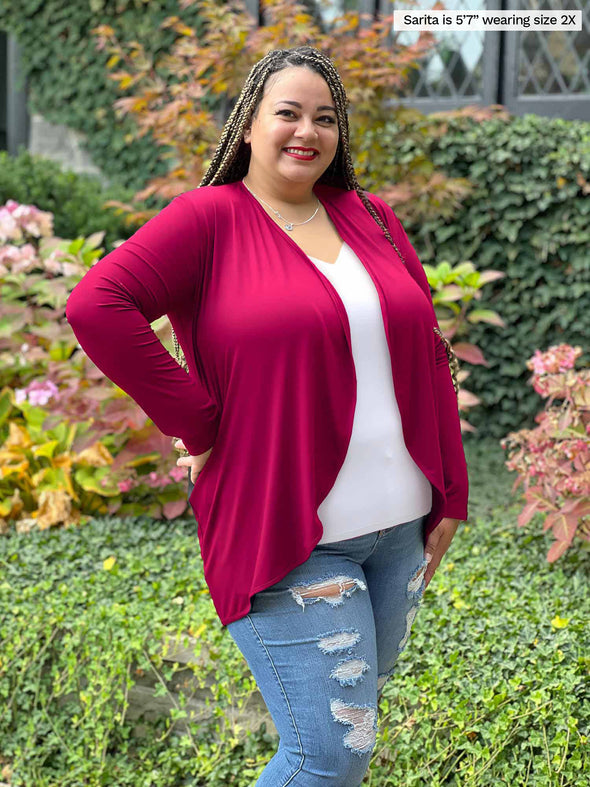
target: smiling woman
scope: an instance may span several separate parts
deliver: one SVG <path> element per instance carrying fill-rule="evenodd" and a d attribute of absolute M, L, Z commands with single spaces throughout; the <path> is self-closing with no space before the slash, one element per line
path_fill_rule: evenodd
<path fill-rule="evenodd" d="M 68 300 L 65 313 L 88 356 L 119 386 L 133 397 L 166 435 L 178 435 L 190 454 L 177 462 L 194 470 L 189 500 L 195 514 L 206 582 L 219 617 L 247 660 L 280 734 L 280 747 L 259 777 L 256 787 L 359 787 L 376 741 L 378 699 L 406 644 L 425 589 L 467 509 L 467 476 L 454 386 L 424 270 L 394 211 L 381 198 L 362 189 L 351 164 L 346 92 L 332 61 L 319 50 L 308 46 L 272 51 L 254 65 L 222 133 L 219 145 L 200 187 L 181 195 L 87 273 Z M 149 325 L 167 313 L 184 351 L 188 375 L 170 356 Z"/>

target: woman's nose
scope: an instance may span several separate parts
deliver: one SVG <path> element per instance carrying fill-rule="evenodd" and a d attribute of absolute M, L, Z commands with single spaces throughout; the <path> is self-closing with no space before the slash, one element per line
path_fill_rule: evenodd
<path fill-rule="evenodd" d="M 312 119 L 301 119 L 299 123 L 296 131 L 295 136 L 302 139 L 315 139 L 317 136 L 317 130 L 314 125 Z"/>

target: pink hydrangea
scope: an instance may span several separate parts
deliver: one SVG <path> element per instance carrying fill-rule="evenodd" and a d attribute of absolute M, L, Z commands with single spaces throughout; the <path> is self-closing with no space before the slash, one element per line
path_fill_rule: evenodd
<path fill-rule="evenodd" d="M 566 371 L 573 368 L 576 360 L 582 353 L 582 349 L 565 344 L 551 346 L 545 351 L 536 350 L 534 355 L 527 362 L 527 367 L 533 371 L 535 375 L 554 374 Z"/>
<path fill-rule="evenodd" d="M 0 244 L 9 241 L 21 241 L 25 234 L 35 238 L 48 237 L 53 234 L 53 213 L 42 211 L 33 205 L 20 204 L 13 200 L 8 200 L 4 206 L 0 208 Z"/>
<path fill-rule="evenodd" d="M 36 249 L 32 244 L 28 243 L 21 246 L 9 244 L 0 247 L 0 266 L 7 272 L 17 273 L 28 272 L 39 265 Z"/>
<path fill-rule="evenodd" d="M 33 406 L 44 406 L 52 399 L 59 397 L 59 390 L 55 384 L 50 380 L 33 380 L 25 389 L 16 389 L 15 394 L 15 402 L 19 404 L 26 401 Z"/>

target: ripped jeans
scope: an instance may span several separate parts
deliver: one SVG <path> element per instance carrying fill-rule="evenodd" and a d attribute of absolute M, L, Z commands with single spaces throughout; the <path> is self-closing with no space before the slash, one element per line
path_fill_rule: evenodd
<path fill-rule="evenodd" d="M 327 787 L 359 787 L 368 768 L 376 737 L 378 699 L 389 676 L 394 672 L 397 658 L 407 643 L 412 624 L 422 600 L 425 569 L 423 527 L 426 517 L 346 540 L 317 545 L 308 559 L 285 576 L 282 580 L 253 596 L 251 612 L 226 627 L 248 663 L 280 736 L 278 749 L 257 781 L 255 787 Z"/>

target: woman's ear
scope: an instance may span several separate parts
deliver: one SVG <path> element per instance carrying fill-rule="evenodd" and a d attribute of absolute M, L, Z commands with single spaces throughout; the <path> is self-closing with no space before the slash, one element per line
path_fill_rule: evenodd
<path fill-rule="evenodd" d="M 245 127 L 243 134 L 243 139 L 246 144 L 249 144 L 251 139 L 251 128 L 250 126 L 246 128 Z"/>

